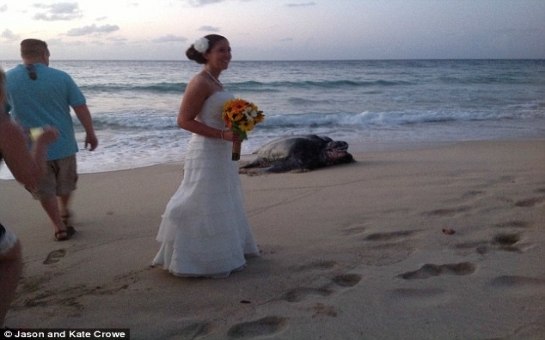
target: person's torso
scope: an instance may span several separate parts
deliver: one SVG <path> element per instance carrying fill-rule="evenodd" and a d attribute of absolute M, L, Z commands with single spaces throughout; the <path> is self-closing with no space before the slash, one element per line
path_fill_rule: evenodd
<path fill-rule="evenodd" d="M 226 101 L 234 98 L 232 93 L 222 91 L 215 92 L 207 98 L 202 107 L 201 111 L 196 119 L 212 127 L 219 129 L 222 129 L 226 126 L 222 118 L 223 107 Z"/>
<path fill-rule="evenodd" d="M 48 148 L 48 160 L 64 158 L 77 152 L 77 145 L 75 140 L 72 117 L 70 113 L 70 107 L 78 106 L 86 103 L 85 98 L 70 76 L 64 72 L 47 66 L 43 64 L 34 64 L 36 79 L 32 79 L 25 65 L 20 65 L 7 72 L 7 81 L 6 85 L 8 101 L 11 116 L 24 128 L 30 128 L 52 126 L 59 130 L 58 140 Z"/>

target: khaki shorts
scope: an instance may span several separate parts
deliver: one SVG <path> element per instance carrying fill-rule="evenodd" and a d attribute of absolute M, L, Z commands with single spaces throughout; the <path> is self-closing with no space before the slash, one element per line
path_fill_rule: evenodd
<path fill-rule="evenodd" d="M 27 188 L 32 194 L 34 198 L 38 200 L 47 199 L 53 196 L 62 196 L 67 195 L 76 189 L 76 185 L 78 178 L 76 156 L 74 155 L 62 159 L 50 161 L 47 162 L 47 172 L 36 188 Z"/>

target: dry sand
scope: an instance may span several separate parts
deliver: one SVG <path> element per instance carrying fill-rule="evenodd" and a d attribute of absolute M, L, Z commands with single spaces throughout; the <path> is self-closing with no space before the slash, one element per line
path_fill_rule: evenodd
<path fill-rule="evenodd" d="M 130 328 L 132 339 L 429 339 L 545 339 L 545 140 L 472 142 L 420 150 L 355 153 L 356 163 L 308 172 L 242 177 L 247 211 L 263 256 L 249 261 L 247 269 L 222 280 L 177 278 L 149 265 L 159 247 L 155 237 L 164 207 L 182 179 L 181 164 L 168 164 L 126 171 L 82 175 L 74 202 L 76 235 L 68 242 L 54 242 L 52 228 L 38 204 L 14 181 L 0 181 L 1 222 L 17 232 L 23 244 L 25 268 L 16 299 L 5 322 L 8 327 L 85 328 Z"/>

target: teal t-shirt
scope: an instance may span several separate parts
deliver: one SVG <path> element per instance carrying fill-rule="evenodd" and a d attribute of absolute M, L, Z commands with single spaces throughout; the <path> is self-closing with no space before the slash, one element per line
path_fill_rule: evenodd
<path fill-rule="evenodd" d="M 78 151 L 70 108 L 86 104 L 86 99 L 72 78 L 65 72 L 38 63 L 34 65 L 36 76 L 35 80 L 31 79 L 25 65 L 19 65 L 6 72 L 6 78 L 7 100 L 11 116 L 23 127 L 30 128 L 52 126 L 58 129 L 59 135 L 56 142 L 48 148 L 48 160 L 55 160 L 71 156 Z"/>

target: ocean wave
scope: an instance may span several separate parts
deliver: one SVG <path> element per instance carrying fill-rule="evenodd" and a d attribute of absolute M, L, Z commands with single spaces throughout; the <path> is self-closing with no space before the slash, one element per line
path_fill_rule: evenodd
<path fill-rule="evenodd" d="M 108 84 L 102 84 L 84 85 L 80 86 L 83 92 L 95 93 L 98 92 L 106 93 L 119 92 L 138 92 L 165 93 L 184 93 L 188 83 L 180 82 L 173 83 L 163 82 L 158 83 L 146 84 L 140 84 L 134 85 L 122 83 Z"/>
<path fill-rule="evenodd" d="M 289 131 L 290 129 L 313 128 L 325 128 L 329 129 L 342 128 L 346 128 L 360 130 L 377 127 L 381 128 L 388 127 L 397 127 L 407 125 L 435 123 L 482 121 L 495 121 L 513 119 L 537 119 L 541 118 L 545 119 L 545 112 L 536 115 L 534 111 L 526 116 L 523 115 L 519 112 L 509 112 L 509 111 L 498 113 L 484 111 L 477 113 L 476 112 L 444 111 L 408 111 L 388 112 L 372 112 L 366 111 L 358 114 L 348 113 L 315 113 L 295 114 L 273 115 L 266 118 L 265 122 L 260 125 L 260 129 L 269 130 L 280 130 Z"/>
<path fill-rule="evenodd" d="M 515 85 L 545 85 L 545 79 L 529 79 L 526 77 L 522 77 L 518 75 L 493 75 L 488 76 L 484 75 L 464 76 L 454 76 L 442 76 L 438 78 L 439 82 L 443 84 L 450 85 L 492 85 L 496 84 Z"/>
<path fill-rule="evenodd" d="M 394 81 L 382 80 L 364 81 L 342 80 L 320 81 L 313 81 L 307 80 L 305 81 L 288 81 L 266 82 L 260 82 L 254 81 L 242 82 L 226 83 L 225 85 L 229 90 L 254 92 L 277 91 L 284 91 L 287 89 L 294 88 L 299 90 L 310 89 L 343 89 L 347 90 L 356 88 L 373 87 L 405 86 L 413 84 L 407 81 Z"/>
<path fill-rule="evenodd" d="M 545 119 L 545 112 L 542 101 L 529 103 L 523 106 L 519 105 L 508 107 L 501 111 L 491 110 L 480 110 L 464 111 L 459 108 L 455 109 L 426 110 L 406 109 L 408 110 L 383 112 L 377 111 L 366 111 L 358 113 L 342 112 L 315 112 L 272 114 L 266 115 L 266 119 L 259 127 L 266 130 L 285 130 L 309 127 L 313 128 L 322 127 L 326 128 L 347 127 L 354 129 L 364 129 L 370 127 L 400 126 L 412 124 L 420 124 L 459 121 L 488 121 L 518 119 Z M 92 117 L 96 129 L 107 130 L 172 130 L 179 129 L 176 123 L 176 117 L 175 113 L 156 110 L 148 110 L 144 109 L 121 112 L 111 112 L 96 114 Z M 304 100 L 300 98 L 291 99 L 301 105 Z M 75 123 L 79 125 L 76 118 Z"/>
<path fill-rule="evenodd" d="M 424 85 L 428 80 L 421 79 L 412 81 L 402 80 L 381 80 L 359 81 L 347 80 L 313 81 L 308 80 L 302 81 L 288 81 L 266 82 L 253 81 L 239 82 L 225 82 L 224 86 L 228 91 L 235 92 L 278 93 L 295 89 L 299 91 L 320 90 L 339 90 L 348 91 L 360 89 L 373 89 L 378 92 L 382 88 L 418 86 L 420 81 Z M 121 92 L 179 94 L 184 94 L 188 83 L 182 82 L 158 82 L 160 83 L 142 84 L 133 84 L 121 83 L 80 85 L 81 88 L 84 93 L 112 93 Z M 541 79 L 533 79 L 529 80 L 524 77 L 510 76 L 485 76 L 481 75 L 471 76 L 464 76 L 447 75 L 441 76 L 436 79 L 438 86 L 450 85 L 527 85 L 534 85 L 536 86 L 545 85 L 545 78 Z M 427 84 L 433 84 L 433 81 Z"/>
<path fill-rule="evenodd" d="M 530 80 L 512 75 L 498 76 L 488 76 L 482 75 L 468 76 L 444 75 L 438 77 L 435 81 L 422 79 L 410 81 L 404 80 L 375 80 L 363 81 L 347 80 L 313 81 L 309 80 L 299 81 L 282 81 L 262 82 L 256 81 L 234 82 L 225 82 L 224 86 L 228 91 L 235 92 L 278 93 L 288 91 L 292 89 L 299 91 L 324 90 L 336 90 L 351 91 L 359 89 L 373 89 L 378 92 L 382 88 L 403 87 L 437 83 L 437 86 L 452 85 L 514 85 L 545 85 L 545 78 L 541 79 L 534 78 Z M 84 93 L 113 93 L 120 92 L 182 94 L 186 91 L 187 83 L 183 82 L 157 82 L 159 83 L 141 84 L 115 83 L 107 84 L 92 84 L 80 86 Z"/>
<path fill-rule="evenodd" d="M 412 85 L 412 82 L 402 81 L 390 81 L 386 80 L 364 81 L 338 80 L 328 81 L 296 81 L 260 82 L 256 81 L 236 82 L 229 82 L 223 83 L 226 89 L 233 92 L 283 92 L 292 88 L 300 90 L 325 89 L 341 89 L 348 90 L 357 88 L 402 86 Z M 172 83 L 164 82 L 159 83 L 143 84 L 114 83 L 108 84 L 92 84 L 80 86 L 83 92 L 95 93 L 136 92 L 165 93 L 184 93 L 188 84 L 184 82 L 176 82 Z"/>
<path fill-rule="evenodd" d="M 170 130 L 179 129 L 176 122 L 176 116 L 174 115 L 159 111 L 149 110 L 135 110 L 137 111 L 108 113 L 102 113 L 93 115 L 93 124 L 96 130 L 138 130 L 142 131 L 147 130 Z M 74 117 L 74 123 L 77 129 L 81 129 L 81 125 L 78 120 Z"/>

